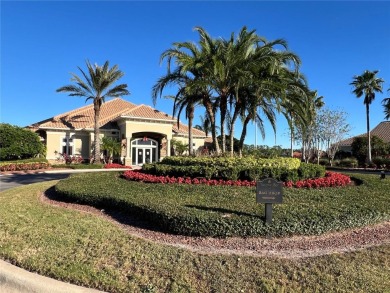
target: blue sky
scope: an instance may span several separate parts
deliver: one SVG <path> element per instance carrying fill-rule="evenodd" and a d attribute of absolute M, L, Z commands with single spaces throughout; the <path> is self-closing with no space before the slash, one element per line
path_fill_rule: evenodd
<path fill-rule="evenodd" d="M 177 41 L 198 41 L 198 34 L 192 30 L 196 26 L 202 26 L 214 37 L 228 38 L 232 32 L 237 32 L 244 26 L 256 30 L 257 34 L 271 40 L 282 38 L 287 40 L 290 50 L 299 55 L 302 61 L 301 70 L 308 79 L 310 88 L 322 95 L 328 108 L 347 112 L 352 135 L 364 133 L 366 128 L 364 99 L 357 99 L 352 93 L 350 84 L 353 76 L 362 74 L 364 70 L 379 70 L 378 76 L 385 80 L 385 89 L 390 88 L 390 2 L 360 1 L 337 2 L 253 1 L 193 1 L 145 2 L 123 1 L 106 2 L 100 1 L 69 2 L 51 1 L 1 1 L 1 105 L 0 122 L 25 126 L 85 105 L 85 99 L 54 92 L 57 88 L 70 83 L 70 72 L 78 73 L 77 65 L 85 69 L 85 60 L 100 64 L 108 60 L 112 65 L 117 64 L 125 74 L 121 81 L 127 83 L 132 95 L 123 98 L 136 104 L 152 104 L 151 89 L 157 79 L 166 72 L 166 66 L 159 64 L 159 55 Z M 381 102 L 390 93 L 377 94 L 371 108 L 371 122 L 372 128 L 384 118 Z M 276 144 L 288 147 L 287 125 L 282 115 L 278 120 Z M 267 124 L 265 141 L 258 136 L 258 144 L 275 145 L 275 136 Z M 164 99 L 158 99 L 156 108 L 172 115 L 172 103 Z M 254 143 L 254 130 L 249 129 L 246 144 Z M 203 110 L 199 109 L 196 114 L 196 125 Z"/>

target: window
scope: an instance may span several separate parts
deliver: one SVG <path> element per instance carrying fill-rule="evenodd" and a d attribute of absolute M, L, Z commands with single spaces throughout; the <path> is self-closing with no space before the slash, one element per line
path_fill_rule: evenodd
<path fill-rule="evenodd" d="M 61 148 L 62 152 L 62 154 L 73 155 L 73 138 L 69 137 L 64 137 L 62 140 Z"/>

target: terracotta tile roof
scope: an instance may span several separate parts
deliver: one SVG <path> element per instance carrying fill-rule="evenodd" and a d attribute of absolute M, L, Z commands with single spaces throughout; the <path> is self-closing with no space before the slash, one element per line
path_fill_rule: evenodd
<path fill-rule="evenodd" d="M 46 128 L 69 129 L 67 128 L 75 129 L 94 128 L 94 115 L 93 104 L 91 104 L 53 117 L 37 123 L 33 124 L 32 127 Z M 136 107 L 136 105 L 119 98 L 117 98 L 106 102 L 102 104 L 100 115 L 100 128 L 114 119 L 120 116 L 122 113 L 127 112 Z"/>
<path fill-rule="evenodd" d="M 178 127 L 178 125 L 176 121 L 173 126 L 173 130 L 176 134 L 183 135 L 188 135 L 188 133 L 189 127 L 186 125 L 180 122 Z M 192 132 L 194 137 L 195 136 L 206 137 L 206 134 L 202 131 L 195 128 L 194 127 Z"/>
<path fill-rule="evenodd" d="M 173 124 L 173 131 L 178 134 L 184 135 L 188 135 L 188 126 L 182 123 L 177 128 L 176 118 L 169 115 L 144 104 L 137 105 L 119 98 L 116 98 L 103 103 L 100 114 L 100 128 L 112 128 L 114 127 L 112 122 L 120 117 L 129 118 L 165 120 Z M 28 127 L 34 129 L 43 128 L 68 129 L 93 129 L 94 125 L 94 115 L 93 104 L 92 104 L 64 113 L 42 121 L 33 124 Z M 197 129 L 193 128 L 193 135 L 204 137 L 206 136 L 204 132 Z"/>
<path fill-rule="evenodd" d="M 373 136 L 377 136 L 385 142 L 390 144 L 390 121 L 385 121 L 381 122 L 374 128 L 370 131 L 372 137 Z M 365 133 L 347 139 L 340 142 L 340 146 L 350 146 L 352 143 L 355 137 L 365 137 L 367 133 Z"/>
<path fill-rule="evenodd" d="M 137 106 L 126 112 L 120 116 L 139 118 L 155 119 L 162 120 L 167 120 L 171 121 L 174 120 L 174 117 L 155 109 L 149 106 L 142 104 L 138 106 Z"/>

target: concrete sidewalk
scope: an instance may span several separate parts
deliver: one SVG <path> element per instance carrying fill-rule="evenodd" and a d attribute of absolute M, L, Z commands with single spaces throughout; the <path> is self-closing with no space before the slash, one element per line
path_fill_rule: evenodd
<path fill-rule="evenodd" d="M 27 271 L 13 265 L 0 259 L 0 292 L 3 293 L 74 293 L 91 293 L 104 292 L 96 290 L 82 287 L 59 281 L 33 273 Z"/>

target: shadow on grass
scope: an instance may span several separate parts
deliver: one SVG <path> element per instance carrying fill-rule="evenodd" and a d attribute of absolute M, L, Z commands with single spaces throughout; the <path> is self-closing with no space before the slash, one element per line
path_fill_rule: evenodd
<path fill-rule="evenodd" d="M 210 207 L 194 205 L 185 205 L 185 207 L 198 209 L 199 210 L 216 212 L 221 213 L 225 215 L 233 214 L 239 216 L 247 216 L 249 217 L 264 218 L 260 216 L 255 214 L 248 213 L 232 210 L 221 208 L 214 207 Z"/>
<path fill-rule="evenodd" d="M 93 213 L 93 214 L 102 216 L 103 215 L 108 217 L 112 220 L 122 225 L 128 226 L 132 226 L 138 228 L 152 231 L 156 232 L 173 233 L 161 227 L 139 215 L 139 212 L 135 211 L 134 212 L 130 211 L 126 212 L 120 211 L 116 209 L 110 208 L 100 204 L 93 206 L 88 203 L 76 200 L 73 200 L 56 192 L 55 185 L 44 192 L 44 196 L 48 199 L 64 207 L 69 207 L 74 209 Z"/>

